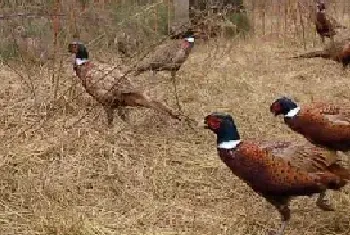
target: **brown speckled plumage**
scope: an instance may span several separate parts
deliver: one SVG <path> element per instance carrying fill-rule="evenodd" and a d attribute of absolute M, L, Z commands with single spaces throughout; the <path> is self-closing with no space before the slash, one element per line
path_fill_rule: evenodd
<path fill-rule="evenodd" d="M 310 173 L 325 172 L 332 174 L 337 175 L 342 178 L 347 179 L 349 178 L 349 171 L 345 169 L 341 164 L 336 153 L 332 151 L 328 151 L 323 148 L 315 146 L 311 144 L 307 144 L 296 142 L 280 141 L 276 141 L 271 144 L 271 142 L 266 142 L 268 143 L 267 147 L 264 141 L 258 145 L 269 151 L 274 155 L 282 158 L 289 163 L 294 167 L 297 167 Z"/>
<path fill-rule="evenodd" d="M 290 218 L 289 202 L 292 197 L 301 196 L 311 196 L 316 193 L 320 193 L 317 204 L 321 209 L 329 210 L 329 206 L 325 204 L 324 197 L 327 189 L 338 190 L 344 186 L 350 178 L 350 172 L 338 163 L 336 154 L 310 144 L 304 144 L 295 142 L 277 141 L 247 140 L 240 140 L 238 131 L 231 116 L 223 114 L 214 113 L 205 117 L 205 122 L 208 128 L 217 134 L 218 150 L 218 154 L 223 162 L 230 168 L 233 173 L 246 183 L 256 192 L 263 197 L 275 207 L 280 212 L 283 222 L 280 230 L 278 234 L 283 234 L 285 224 Z"/>
<path fill-rule="evenodd" d="M 316 31 L 319 36 L 320 34 L 321 39 L 324 44 L 325 40 L 325 37 L 330 38 L 333 40 L 333 36 L 336 35 L 335 28 L 335 27 L 332 23 L 329 17 L 328 18 L 325 12 L 326 9 L 325 4 L 323 1 L 321 1 L 317 3 L 316 20 L 315 24 L 316 26 Z"/>
<path fill-rule="evenodd" d="M 77 76 L 80 80 L 87 93 L 90 95 L 104 107 L 107 117 L 109 127 L 112 127 L 114 109 L 117 109 L 118 115 L 125 121 L 127 120 L 125 107 L 143 107 L 152 108 L 171 116 L 176 119 L 180 119 L 179 115 L 175 114 L 172 110 L 162 103 L 151 99 L 141 90 L 141 86 L 135 87 L 131 80 L 126 77 L 127 72 L 124 72 L 112 66 L 100 63 L 87 61 L 81 65 L 72 65 L 76 67 L 75 71 Z M 78 53 L 72 50 L 72 45 L 70 45 L 68 50 L 74 54 Z"/>
<path fill-rule="evenodd" d="M 345 42 L 343 46 L 340 54 L 339 55 L 339 61 L 341 61 L 343 65 L 344 70 L 349 65 L 350 61 L 350 42 Z"/>
<path fill-rule="evenodd" d="M 189 42 L 184 39 L 177 40 L 171 40 L 167 42 L 156 47 L 153 53 L 152 53 L 141 61 L 137 67 L 135 75 L 138 75 L 144 72 L 149 70 L 154 72 L 163 70 L 175 72 L 179 70 L 184 62 L 186 61 L 191 51 L 191 47 Z"/>
<path fill-rule="evenodd" d="M 307 138 L 310 142 L 316 145 L 334 150 L 343 151 L 350 151 L 350 106 L 347 104 L 340 104 L 319 102 L 317 103 L 312 103 L 301 106 L 298 114 L 290 118 L 284 118 L 285 122 L 291 129 Z M 294 102 L 289 99 L 289 101 L 280 101 L 276 100 L 270 107 L 271 111 L 276 115 L 286 114 L 289 110 L 289 109 L 284 110 L 283 106 L 285 106 L 283 102 L 291 102 L 296 106 Z"/>
<path fill-rule="evenodd" d="M 230 167 L 231 171 L 242 179 L 256 191 L 264 195 L 276 197 L 281 196 L 288 196 L 286 197 L 305 195 L 310 195 L 321 192 L 328 188 L 336 189 L 343 186 L 340 180 L 340 177 L 330 171 L 325 165 L 317 170 L 313 164 L 317 165 L 317 162 L 313 162 L 312 157 L 317 157 L 310 151 L 305 153 L 302 145 L 298 146 L 298 152 L 292 149 L 293 143 L 285 143 L 284 148 L 265 148 L 258 143 L 253 141 L 245 140 L 234 150 L 236 151 L 219 149 L 219 153 L 220 157 L 226 165 Z M 299 158 L 302 153 L 309 157 L 307 160 Z M 311 164 L 306 167 L 301 165 L 307 161 Z M 296 155 L 291 157 L 291 153 Z M 288 157 L 283 157 L 286 153 Z"/>

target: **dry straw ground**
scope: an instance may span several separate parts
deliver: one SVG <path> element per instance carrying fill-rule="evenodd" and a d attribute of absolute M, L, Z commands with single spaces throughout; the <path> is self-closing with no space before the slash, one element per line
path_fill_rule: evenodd
<path fill-rule="evenodd" d="M 18 235 L 59 234 L 64 235 L 167 234 L 265 234 L 271 228 L 279 225 L 279 214 L 239 179 L 231 174 L 217 156 L 214 135 L 198 127 L 196 132 L 151 110 L 137 109 L 132 110 L 133 125 L 129 126 L 116 119 L 114 130 L 105 130 L 105 117 L 101 109 L 87 94 L 59 109 L 32 105 L 49 99 L 50 79 L 46 73 L 34 74 L 37 93 L 34 98 L 21 78 L 5 66 L 0 66 L 1 89 L 0 94 L 1 104 L 0 195 L 0 235 Z M 275 35 L 269 35 L 256 39 L 211 41 L 207 44 L 198 43 L 188 61 L 184 64 L 178 79 L 183 109 L 191 117 L 202 123 L 203 116 L 213 111 L 223 111 L 231 113 L 237 121 L 242 138 L 272 138 L 306 141 L 293 133 L 268 111 L 269 104 L 279 95 L 289 95 L 302 103 L 316 99 L 349 101 L 350 73 L 342 71 L 340 64 L 321 59 L 289 60 L 285 58 L 303 51 L 302 44 L 294 39 L 283 39 Z M 292 202 L 292 220 L 285 234 L 292 235 L 319 235 L 332 234 L 345 235 L 350 234 L 350 189 L 348 185 L 342 192 L 329 193 L 337 209 L 335 212 L 324 212 L 315 207 L 315 198 L 300 198 Z M 156 77 L 145 73 L 145 86 L 154 96 L 164 100 L 171 106 L 175 106 L 169 74 L 161 73 Z M 68 86 L 73 80 L 68 62 L 64 64 L 66 71 L 61 82 Z M 65 104 L 63 97 L 58 103 Z M 79 85 L 78 92 L 83 91 Z"/>

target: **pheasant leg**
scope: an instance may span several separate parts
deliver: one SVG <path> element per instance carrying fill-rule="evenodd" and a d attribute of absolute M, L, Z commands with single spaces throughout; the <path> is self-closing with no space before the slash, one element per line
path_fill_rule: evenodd
<path fill-rule="evenodd" d="M 321 209 L 325 211 L 334 211 L 334 209 L 328 202 L 325 198 L 326 196 L 326 191 L 320 193 L 317 199 L 316 205 Z"/>
<path fill-rule="evenodd" d="M 333 50 L 335 49 L 335 45 L 334 36 L 330 36 L 331 46 Z"/>
<path fill-rule="evenodd" d="M 276 232 L 270 232 L 269 235 L 283 235 L 284 233 L 285 227 L 286 229 L 287 221 L 283 221 L 282 220 L 281 225 L 278 231 Z"/>
<path fill-rule="evenodd" d="M 350 170 L 350 152 L 345 153 L 341 151 L 337 151 L 336 153 L 341 160 L 344 161 L 344 159 L 347 159 L 348 163 L 348 167 Z"/>
<path fill-rule="evenodd" d="M 114 112 L 113 108 L 109 107 L 110 106 L 106 106 L 104 107 L 107 118 L 108 128 L 112 128 L 114 126 L 112 125 L 114 117 L 113 116 Z"/>
<path fill-rule="evenodd" d="M 273 205 L 274 205 L 279 212 L 281 216 L 281 223 L 280 227 L 278 231 L 274 233 L 271 234 L 276 235 L 283 235 L 287 224 L 290 219 L 291 215 L 291 213 L 289 207 L 289 198 L 285 198 L 281 197 L 282 198 L 267 198 L 268 201 Z"/>
<path fill-rule="evenodd" d="M 325 41 L 325 37 L 323 36 L 321 36 L 321 41 L 324 45 Z"/>
<path fill-rule="evenodd" d="M 177 105 L 180 112 L 183 113 L 182 110 L 179 99 L 178 94 L 176 82 L 176 72 L 177 71 L 173 70 L 171 72 L 171 77 L 174 88 L 175 97 L 176 101 L 176 105 Z"/>
<path fill-rule="evenodd" d="M 158 71 L 153 69 L 152 70 L 152 75 L 155 79 L 158 73 Z"/>
<path fill-rule="evenodd" d="M 129 120 L 129 113 L 127 109 L 125 108 L 127 107 L 121 107 L 121 106 L 117 108 L 117 112 L 118 116 L 123 120 L 121 121 L 128 122 Z"/>

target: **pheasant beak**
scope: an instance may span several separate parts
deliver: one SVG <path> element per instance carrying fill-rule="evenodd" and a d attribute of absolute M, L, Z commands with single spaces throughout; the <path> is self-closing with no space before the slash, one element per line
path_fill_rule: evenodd
<path fill-rule="evenodd" d="M 277 116 L 279 113 L 281 108 L 279 104 L 277 103 L 273 103 L 270 107 L 270 112 L 274 114 L 274 116 Z"/>
<path fill-rule="evenodd" d="M 72 43 L 69 43 L 68 46 L 68 52 L 71 53 L 72 53 L 72 47 L 73 47 Z"/>
<path fill-rule="evenodd" d="M 272 104 L 270 107 L 270 112 L 275 116 L 277 116 L 277 114 L 274 110 L 274 108 Z"/>
<path fill-rule="evenodd" d="M 203 127 L 205 129 L 209 129 L 208 122 L 207 123 L 207 118 L 205 118 L 203 124 L 204 124 Z"/>

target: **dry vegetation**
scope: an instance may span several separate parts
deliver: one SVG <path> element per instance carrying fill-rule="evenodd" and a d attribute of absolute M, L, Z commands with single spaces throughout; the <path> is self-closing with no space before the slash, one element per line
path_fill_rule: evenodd
<path fill-rule="evenodd" d="M 247 186 L 230 173 L 217 156 L 214 136 L 200 127 L 194 132 L 183 123 L 177 123 L 166 118 L 156 116 L 153 110 L 137 109 L 132 110 L 132 125 L 128 126 L 116 118 L 114 130 L 106 130 L 102 108 L 86 95 L 80 85 L 75 85 L 68 57 L 62 54 L 61 67 L 47 64 L 42 67 L 16 62 L 17 66 L 3 64 L 0 68 L 1 89 L 0 94 L 1 145 L 0 154 L 0 234 L 17 235 L 59 234 L 64 235 L 160 234 L 266 234 L 268 228 L 279 226 L 279 214 Z M 303 51 L 302 34 L 286 33 L 282 34 L 268 33 L 256 37 L 212 40 L 205 44 L 201 42 L 197 43 L 189 59 L 178 74 L 178 85 L 184 113 L 201 123 L 204 116 L 213 111 L 225 111 L 234 115 L 243 138 L 273 138 L 305 141 L 301 137 L 293 133 L 276 118 L 269 113 L 268 106 L 279 95 L 289 95 L 302 103 L 316 99 L 349 101 L 349 72 L 343 72 L 339 63 L 320 59 L 290 60 L 285 58 Z M 292 235 L 304 234 L 313 235 L 335 234 L 342 235 L 350 234 L 350 189 L 348 185 L 342 192 L 330 193 L 337 210 L 333 212 L 322 212 L 315 206 L 315 198 L 300 198 L 292 202 L 292 220 L 285 234 Z M 172 107 L 176 107 L 169 73 L 159 73 L 156 78 L 147 73 L 143 76 L 146 87 L 151 95 L 165 101 Z M 93 59 L 103 60 L 102 45 L 90 44 Z M 309 29 L 306 40 L 308 48 L 315 43 L 319 46 L 319 41 Z M 60 41 L 61 47 L 65 49 L 66 34 Z M 343 17 L 343 23 L 349 26 L 349 18 Z M 261 30 L 255 23 L 255 30 Z"/>

